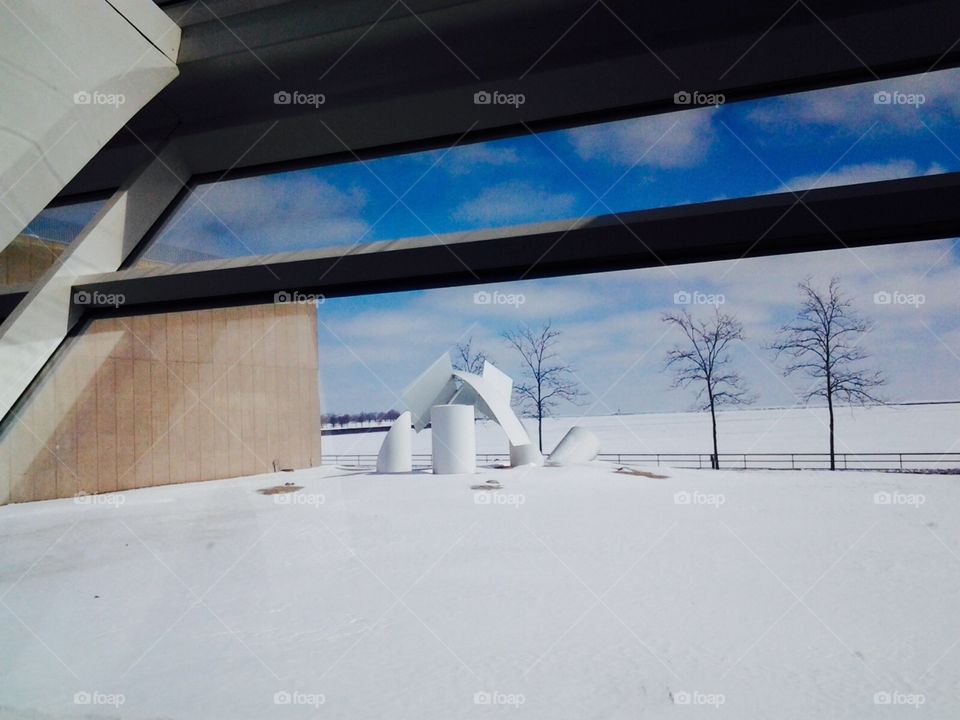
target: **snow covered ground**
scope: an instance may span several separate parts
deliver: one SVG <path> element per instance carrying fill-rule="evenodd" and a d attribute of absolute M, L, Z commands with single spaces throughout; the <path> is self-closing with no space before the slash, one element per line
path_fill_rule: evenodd
<path fill-rule="evenodd" d="M 960 404 L 937 405 L 897 405 L 836 409 L 837 452 L 869 453 L 892 452 L 915 453 L 960 453 Z M 601 453 L 711 453 L 709 413 L 654 413 L 632 415 L 547 418 L 544 423 L 544 447 L 549 452 L 572 425 L 582 425 L 594 431 L 601 439 Z M 795 408 L 727 411 L 718 415 L 720 453 L 825 453 L 828 449 L 828 417 L 825 408 Z M 377 452 L 383 439 L 382 432 L 323 437 L 323 455 Z M 506 451 L 506 438 L 494 423 L 479 422 L 476 447 L 480 453 L 502 453 Z M 414 438 L 414 453 L 430 453 L 430 432 L 426 430 Z M 523 419 L 532 437 L 536 432 L 536 421 Z"/>
<path fill-rule="evenodd" d="M 956 718 L 960 710 L 960 483 L 956 477 L 873 473 L 665 471 L 665 479 L 622 473 L 596 462 L 585 467 L 485 470 L 474 476 L 351 474 L 329 469 L 131 491 L 75 501 L 61 500 L 0 507 L 0 718 L 350 718 L 775 718 Z M 264 496 L 255 491 L 285 481 L 304 486 L 294 494 Z M 499 491 L 472 490 L 470 486 L 493 478 L 503 484 Z"/>

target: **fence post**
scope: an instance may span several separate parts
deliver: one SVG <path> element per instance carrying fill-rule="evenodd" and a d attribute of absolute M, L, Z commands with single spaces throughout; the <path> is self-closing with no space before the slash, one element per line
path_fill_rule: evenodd
<path fill-rule="evenodd" d="M 900 453 L 899 456 L 899 466 L 902 471 L 903 469 L 903 460 L 902 453 Z"/>

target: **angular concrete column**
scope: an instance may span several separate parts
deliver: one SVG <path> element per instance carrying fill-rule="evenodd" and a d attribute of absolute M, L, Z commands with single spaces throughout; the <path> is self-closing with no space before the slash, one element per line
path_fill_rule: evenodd
<path fill-rule="evenodd" d="M 83 2 L 38 2 L 34 0 L 4 0 L 0 5 L 0 136 L 0 251 L 4 248 L 141 108 L 178 75 L 175 59 L 180 42 L 180 28 L 150 0 L 87 0 Z"/>
<path fill-rule="evenodd" d="M 164 210 L 175 198 L 189 177 L 189 171 L 173 146 L 168 146 L 121 187 L 59 258 L 58 262 L 45 273 L 0 327 L 0 418 L 5 417 L 12 406 L 63 340 L 75 321 L 71 313 L 71 288 L 80 276 L 116 271 Z M 117 304 L 122 304 L 122 298 L 117 297 Z"/>

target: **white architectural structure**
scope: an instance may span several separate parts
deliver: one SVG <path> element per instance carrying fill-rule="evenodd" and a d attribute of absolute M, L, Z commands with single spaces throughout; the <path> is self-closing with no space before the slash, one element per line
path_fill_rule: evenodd
<path fill-rule="evenodd" d="M 438 445 L 441 441 L 453 448 L 466 448 L 466 440 L 458 435 L 451 438 L 450 433 L 461 433 L 469 436 L 470 447 L 475 448 L 475 435 L 473 423 L 473 409 L 497 423 L 504 431 L 509 442 L 511 465 L 542 464 L 542 456 L 532 443 L 523 425 L 510 406 L 512 379 L 490 363 L 485 363 L 482 376 L 453 369 L 448 355 L 443 354 L 403 392 L 402 396 L 409 409 L 413 428 L 418 432 L 432 422 L 434 471 L 443 472 L 437 469 Z M 464 425 L 462 420 L 465 416 L 462 411 L 446 410 L 439 411 L 446 426 L 438 430 L 436 409 L 450 406 L 463 406 L 471 408 L 469 425 Z M 445 467 L 453 467 L 444 449 L 440 454 Z M 470 450 L 471 464 L 475 468 L 475 450 Z M 456 470 L 456 472 L 473 472 L 473 470 Z M 457 450 L 459 455 L 467 450 Z"/>
<path fill-rule="evenodd" d="M 393 422 L 380 448 L 377 459 L 377 473 L 406 473 L 412 471 L 411 426 L 411 415 L 410 411 L 405 411 Z"/>
<path fill-rule="evenodd" d="M 547 459 L 547 465 L 563 465 L 587 462 L 594 460 L 599 452 L 599 440 L 595 434 L 583 427 L 574 426 L 567 432 Z"/>
<path fill-rule="evenodd" d="M 7 413 L 41 368 L 49 359 L 78 319 L 71 313 L 71 289 L 79 277 L 117 270 L 184 185 L 190 175 L 175 146 L 168 145 L 149 161 L 109 198 L 98 213 L 64 252 L 57 263 L 35 282 L 26 297 L 0 325 L 0 418 Z M 117 296 L 116 304 L 121 306 L 123 299 Z"/>
<path fill-rule="evenodd" d="M 178 76 L 177 61 L 182 29 L 150 0 L 112 0 L 108 2 L 38 2 L 34 0 L 8 0 L 0 4 L 0 47 L 3 56 L 2 101 L 0 108 L 0 245 L 1 251 L 67 184 L 137 112 Z"/>

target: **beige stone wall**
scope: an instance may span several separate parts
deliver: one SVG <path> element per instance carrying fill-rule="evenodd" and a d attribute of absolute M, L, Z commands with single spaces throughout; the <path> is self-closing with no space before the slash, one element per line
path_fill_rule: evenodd
<path fill-rule="evenodd" d="M 49 268 L 66 248 L 64 244 L 43 240 L 29 236 L 22 235 L 17 237 L 6 246 L 0 253 L 0 286 L 32 283 Z"/>
<path fill-rule="evenodd" d="M 0 504 L 73 496 L 78 492 L 97 493 L 175 483 L 217 479 L 268 472 L 277 467 L 305 468 L 320 463 L 320 417 L 315 307 L 308 304 L 280 304 L 181 312 L 95 320 L 61 352 L 54 366 L 0 435 Z"/>

